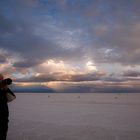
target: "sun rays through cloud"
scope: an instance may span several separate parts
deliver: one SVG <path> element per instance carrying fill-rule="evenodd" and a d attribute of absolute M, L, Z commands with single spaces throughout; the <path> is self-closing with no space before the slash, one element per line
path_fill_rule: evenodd
<path fill-rule="evenodd" d="M 14 82 L 14 89 L 18 89 L 17 91 L 29 89 L 40 92 L 44 91 L 49 92 L 139 92 L 140 90 L 140 46 L 140 1 L 136 0 L 125 1 L 119 0 L 106 1 L 102 0 L 83 0 L 79 1 L 71 0 L 23 0 L 17 0 L 13 1 L 5 0 L 0 2 L 0 73 L 3 73 L 7 77 L 13 78 Z"/>

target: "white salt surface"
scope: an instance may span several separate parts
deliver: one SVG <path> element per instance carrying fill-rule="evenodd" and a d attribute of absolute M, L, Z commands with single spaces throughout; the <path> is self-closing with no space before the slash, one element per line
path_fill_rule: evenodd
<path fill-rule="evenodd" d="M 25 94 L 17 94 L 17 99 L 9 104 L 10 114 L 9 123 L 8 140 L 140 140 L 140 94 L 105 94 L 107 93 L 99 94 L 91 94 L 87 93 L 83 94 L 69 94 L 71 93 L 61 94 L 32 94 L 27 93 Z"/>

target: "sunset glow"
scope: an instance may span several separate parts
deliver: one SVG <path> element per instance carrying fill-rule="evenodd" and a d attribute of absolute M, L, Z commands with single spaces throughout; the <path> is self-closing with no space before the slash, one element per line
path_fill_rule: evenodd
<path fill-rule="evenodd" d="M 26 0 L 17 0 L 13 1 L 5 0 L 0 2 L 0 51 L 0 73 L 3 73 L 7 77 L 11 77 L 13 80 L 13 89 L 18 92 L 27 91 L 25 90 L 36 92 L 140 92 L 140 7 L 140 1 L 134 0 L 127 1 L 117 0 L 105 1 L 101 0 L 82 0 L 78 1 L 72 0 Z"/>

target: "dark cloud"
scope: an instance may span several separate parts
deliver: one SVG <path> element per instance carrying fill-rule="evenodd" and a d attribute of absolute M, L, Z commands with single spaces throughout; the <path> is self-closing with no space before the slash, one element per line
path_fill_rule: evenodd
<path fill-rule="evenodd" d="M 124 23 L 117 22 L 112 24 L 112 25 L 106 23 L 104 24 L 102 23 L 98 25 L 95 25 L 90 31 L 93 37 L 93 39 L 96 38 L 92 47 L 89 48 L 89 54 L 91 57 L 93 53 L 93 60 L 94 60 L 99 63 L 119 63 L 123 65 L 138 65 L 139 63 L 140 56 L 139 55 L 139 48 L 140 40 L 139 42 L 140 34 L 140 22 L 139 20 L 135 21 L 133 19 L 133 23 L 130 19 L 130 22 Z"/>
<path fill-rule="evenodd" d="M 127 79 L 123 77 L 119 76 L 108 76 L 104 78 L 101 80 L 111 82 L 117 82 L 115 83 L 119 82 L 123 82 L 128 80 Z"/>
<path fill-rule="evenodd" d="M 12 52 L 8 52 L 7 50 L 3 49 L 0 48 L 0 63 L 5 64 L 9 63 L 9 61 L 11 61 L 14 57 L 14 53 Z"/>
<path fill-rule="evenodd" d="M 140 72 L 139 71 L 127 70 L 129 71 L 124 71 L 123 74 L 124 77 L 140 77 Z"/>
<path fill-rule="evenodd" d="M 50 73 L 40 74 L 36 76 L 33 76 L 29 78 L 20 78 L 15 81 L 18 82 L 45 82 L 60 81 L 74 82 L 89 81 L 94 81 L 101 80 L 103 76 L 104 78 L 105 74 L 98 72 L 93 73 L 77 74 L 66 74 L 58 72 L 59 73 L 54 73 L 48 74 Z"/>
<path fill-rule="evenodd" d="M 31 60 L 24 60 L 26 61 L 15 62 L 13 65 L 13 67 L 18 68 L 28 68 L 33 67 L 41 63 L 41 61 L 33 60 L 35 61 Z"/>
<path fill-rule="evenodd" d="M 42 60 L 43 59 L 53 58 L 69 60 L 77 60 L 79 61 L 87 56 L 94 59 L 98 62 L 107 62 L 105 63 L 114 62 L 124 63 L 128 64 L 139 63 L 139 54 L 137 50 L 139 46 L 139 21 L 139 14 L 138 9 L 139 1 L 130 1 L 129 3 L 125 1 L 113 1 L 109 2 L 101 1 L 95 1 L 94 3 L 91 1 L 74 2 L 66 1 L 32 1 L 34 0 L 26 1 L 16 1 L 12 2 L 7 0 L 2 2 L 1 7 L 2 9 L 0 15 L 0 25 L 2 36 L 0 42 L 1 47 L 6 49 L 13 50 L 25 57 L 31 61 L 35 61 L 38 59 Z M 67 40 L 60 39 L 59 35 L 63 34 L 63 38 L 67 35 L 62 33 L 66 31 L 76 30 L 78 28 L 82 30 L 81 34 L 88 34 L 80 38 L 75 45 L 80 45 L 80 48 L 75 47 L 74 49 L 66 49 L 62 47 L 62 44 L 66 46 L 72 46 L 72 43 L 75 42 L 75 36 L 73 32 L 73 38 L 70 42 Z M 103 37 L 96 35 L 97 30 L 95 33 L 97 25 L 107 26 L 106 32 Z M 83 14 L 89 11 L 94 14 L 87 17 Z M 91 36 L 89 31 L 93 31 L 94 36 Z M 98 29 L 101 33 L 101 27 L 98 27 Z M 56 12 L 51 8 L 55 7 Z M 126 18 L 129 17 L 126 25 Z M 91 11 L 89 7 L 94 7 Z M 119 18 L 117 17 L 121 18 L 116 21 L 115 18 Z M 67 34 L 69 36 L 66 39 L 70 38 L 70 34 Z M 63 11 L 59 10 L 63 7 Z M 69 9 L 73 8 L 73 12 Z M 96 12 L 100 14 L 95 15 Z M 77 18 L 78 16 L 78 20 L 74 20 Z M 135 17 L 132 21 L 132 17 Z M 114 23 L 110 23 L 111 20 Z M 117 28 L 115 24 L 118 24 Z M 59 39 L 59 44 L 57 38 Z M 48 11 L 46 10 L 48 7 Z M 106 19 L 105 21 L 104 16 Z"/>
<path fill-rule="evenodd" d="M 0 56 L 0 63 L 5 64 L 9 64 L 8 68 L 11 67 L 9 74 L 13 75 L 25 71 L 31 68 L 34 73 L 41 73 L 41 75 L 37 76 L 31 75 L 30 77 L 21 79 L 17 76 L 17 81 L 24 82 L 64 81 L 74 82 L 94 81 L 98 81 L 118 83 L 129 81 L 133 77 L 133 81 L 137 80 L 139 76 L 139 72 L 133 71 L 126 71 L 121 76 L 122 69 L 127 66 L 134 65 L 138 67 L 140 63 L 140 39 L 140 0 L 113 0 L 109 1 L 103 0 L 82 0 L 80 1 L 70 0 L 16 0 L 12 1 L 8 0 L 0 0 L 0 49 L 2 49 Z M 42 73 L 36 67 L 50 59 L 57 61 L 64 61 L 72 66 L 79 67 L 82 73 L 82 66 L 86 64 L 89 60 L 94 62 L 104 67 L 101 68 L 109 70 L 103 75 L 96 73 L 75 74 L 57 73 L 48 70 Z M 81 90 L 86 91 L 90 91 L 90 87 L 94 91 L 92 87 L 84 86 L 80 86 L 72 89 L 77 91 Z M 117 78 L 116 76 L 106 75 L 111 72 L 110 67 L 114 67 L 114 72 L 119 73 Z M 122 65 L 118 72 L 115 70 L 114 64 Z M 115 90 L 115 87 L 108 88 L 104 86 L 99 88 L 108 90 L 113 89 Z M 111 65 L 106 68 L 103 64 Z M 99 91 L 98 87 L 95 91 Z M 120 85 L 119 89 L 121 89 Z"/>
<path fill-rule="evenodd" d="M 60 28 L 62 28 L 62 32 L 61 29 L 59 34 L 63 34 L 63 28 L 56 24 L 54 26 L 56 29 L 50 29 L 50 26 L 54 23 L 52 22 L 56 22 L 54 18 L 53 20 L 50 19 L 52 15 L 48 15 L 44 16 L 45 15 L 39 15 L 35 12 L 39 11 L 37 10 L 42 11 L 40 4 L 41 2 L 36 2 L 34 3 L 39 4 L 34 7 L 30 6 L 30 4 L 34 2 L 32 1 L 28 2 L 16 1 L 11 4 L 7 2 L 2 2 L 3 5 L 0 18 L 1 23 L 0 27 L 2 30 L 2 37 L 0 38 L 0 42 L 1 48 L 5 48 L 11 50 L 12 50 L 18 53 L 23 57 L 29 60 L 29 62 L 32 61 L 36 61 L 50 58 L 67 59 L 71 59 L 79 56 L 80 58 L 82 52 L 82 48 L 80 51 L 79 49 L 71 50 L 64 49 L 60 44 L 58 44 L 55 38 L 58 36 L 58 31 L 56 31 Z M 7 11 L 6 8 L 6 4 L 8 4 L 9 9 Z M 43 27 L 41 26 L 43 22 L 47 26 Z M 24 64 L 20 64 L 23 65 L 26 63 L 24 61 L 19 62 Z M 41 29 L 37 31 L 36 32 L 37 29 Z M 46 34 L 42 33 L 44 31 Z M 76 57 L 71 57 L 73 55 Z M 10 14 L 11 11 L 11 16 Z M 17 65 L 16 63 L 15 66 Z"/>
<path fill-rule="evenodd" d="M 2 55 L 0 55 L 0 63 L 6 63 L 7 61 L 7 57 Z"/>
<path fill-rule="evenodd" d="M 0 13 L 0 32 L 1 30 L 0 34 L 3 35 L 1 34 L 6 33 L 14 31 L 15 27 L 15 25 L 8 19 L 3 15 Z"/>

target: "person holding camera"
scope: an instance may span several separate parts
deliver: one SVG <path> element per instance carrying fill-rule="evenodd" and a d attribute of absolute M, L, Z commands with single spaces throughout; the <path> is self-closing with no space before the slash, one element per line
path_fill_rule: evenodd
<path fill-rule="evenodd" d="M 12 80 L 9 78 L 5 79 L 4 80 L 3 75 L 0 74 L 0 140 L 6 140 L 8 128 L 8 124 L 9 120 L 8 119 L 9 115 L 9 111 L 7 101 L 8 103 L 7 94 L 9 92 L 10 92 L 14 95 L 10 89 L 9 90 L 8 85 L 12 84 Z"/>

